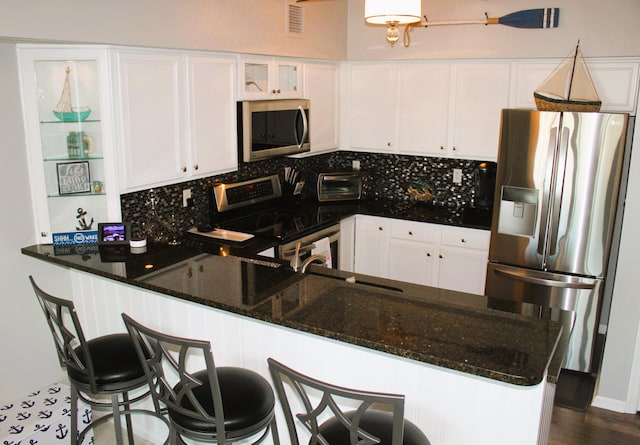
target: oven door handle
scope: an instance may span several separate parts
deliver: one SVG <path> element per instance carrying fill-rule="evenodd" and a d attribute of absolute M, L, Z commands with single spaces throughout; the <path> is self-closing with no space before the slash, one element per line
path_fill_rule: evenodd
<path fill-rule="evenodd" d="M 335 242 L 339 240 L 339 236 L 340 232 L 331 233 L 316 240 L 300 246 L 299 250 L 299 254 L 304 254 L 309 253 L 316 248 L 315 241 L 325 238 L 325 237 L 329 239 L 330 244 Z M 294 255 L 296 251 L 296 247 L 289 249 L 283 251 L 283 254 L 287 256 Z"/>

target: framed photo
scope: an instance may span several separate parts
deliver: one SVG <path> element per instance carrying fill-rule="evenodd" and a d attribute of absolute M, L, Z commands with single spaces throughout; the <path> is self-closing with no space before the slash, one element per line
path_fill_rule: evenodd
<path fill-rule="evenodd" d="M 89 165 L 89 161 L 81 161 L 79 162 L 73 162 L 57 163 L 58 190 L 61 195 L 83 193 L 87 193 L 91 192 L 91 185 Z"/>
<path fill-rule="evenodd" d="M 98 243 L 100 246 L 111 245 L 128 245 L 130 241 L 130 224 L 121 222 L 114 222 L 110 223 L 98 223 Z"/>

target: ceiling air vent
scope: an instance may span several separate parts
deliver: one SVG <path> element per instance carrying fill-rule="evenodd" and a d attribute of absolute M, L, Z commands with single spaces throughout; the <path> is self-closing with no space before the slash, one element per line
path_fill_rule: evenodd
<path fill-rule="evenodd" d="M 287 34 L 293 36 L 302 36 L 304 33 L 304 10 L 302 6 L 292 4 L 288 4 Z"/>

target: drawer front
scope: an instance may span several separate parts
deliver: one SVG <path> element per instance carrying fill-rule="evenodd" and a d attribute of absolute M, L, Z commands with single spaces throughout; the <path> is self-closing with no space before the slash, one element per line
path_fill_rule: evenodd
<path fill-rule="evenodd" d="M 442 229 L 442 245 L 475 249 L 488 250 L 490 238 L 490 231 L 476 229 L 458 228 L 446 227 Z"/>
<path fill-rule="evenodd" d="M 433 243 L 437 242 L 440 232 L 440 227 L 432 224 L 408 221 L 397 220 L 393 220 L 391 226 L 391 237 L 395 239 L 409 240 L 414 241 Z"/>

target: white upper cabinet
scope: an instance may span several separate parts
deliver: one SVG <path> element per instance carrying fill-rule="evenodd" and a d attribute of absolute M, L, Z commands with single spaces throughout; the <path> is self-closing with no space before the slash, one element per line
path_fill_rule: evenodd
<path fill-rule="evenodd" d="M 120 170 L 124 175 L 122 191 L 130 191 L 178 182 L 237 169 L 237 147 L 234 91 L 235 79 L 235 60 L 231 58 L 197 55 L 184 55 L 168 51 L 125 50 L 117 52 L 118 66 L 120 123 Z"/>
<path fill-rule="evenodd" d="M 396 65 L 388 63 L 358 63 L 348 67 L 349 102 L 347 114 L 351 148 L 369 151 L 378 151 L 391 152 L 396 150 L 398 138 L 397 124 L 399 99 L 397 94 Z"/>
<path fill-rule="evenodd" d="M 509 98 L 510 64 L 501 63 L 453 63 L 408 62 L 404 63 L 355 63 L 350 66 L 349 83 L 350 91 L 348 107 L 349 111 L 350 145 L 353 149 L 460 158 L 495 160 L 497 156 L 500 110 L 508 106 Z"/>
<path fill-rule="evenodd" d="M 302 62 L 273 58 L 262 58 L 242 56 L 238 60 L 238 97 L 242 100 L 281 99 L 302 98 Z"/>
<path fill-rule="evenodd" d="M 304 63 L 304 84 L 305 98 L 309 99 L 311 104 L 310 123 L 310 136 L 311 154 L 339 148 L 339 105 L 338 101 L 339 75 L 338 63 Z"/>
<path fill-rule="evenodd" d="M 508 107 L 509 97 L 510 65 L 506 63 L 463 63 L 455 64 L 454 85 L 451 95 L 452 103 L 451 122 L 447 147 L 449 157 L 457 157 L 482 160 L 496 160 L 498 151 L 501 110 Z"/>
<path fill-rule="evenodd" d="M 602 102 L 601 112 L 622 112 L 635 114 L 636 108 L 638 81 L 638 62 L 633 60 L 625 61 L 602 59 L 588 60 L 586 62 L 597 92 Z M 533 93 L 558 66 L 558 61 L 538 60 L 529 62 L 525 61 L 515 63 L 514 74 L 514 80 L 512 90 L 512 107 L 517 108 L 525 108 L 536 109 Z"/>

